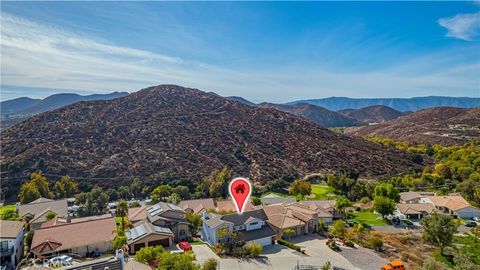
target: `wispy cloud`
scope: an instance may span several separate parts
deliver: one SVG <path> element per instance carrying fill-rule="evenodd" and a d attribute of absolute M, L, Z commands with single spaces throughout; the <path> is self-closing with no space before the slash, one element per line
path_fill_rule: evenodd
<path fill-rule="evenodd" d="M 330 96 L 340 96 L 364 97 L 367 89 L 370 97 L 417 95 L 455 95 L 459 90 L 472 96 L 480 96 L 480 80 L 478 76 L 480 65 L 477 58 L 467 63 L 457 61 L 449 52 L 426 56 L 417 60 L 401 59 L 398 64 L 387 69 L 350 72 L 332 71 L 325 67 L 291 67 L 287 65 L 269 69 L 241 70 L 192 61 L 178 57 L 114 44 L 52 26 L 43 24 L 2 12 L 1 17 L 1 85 L 44 88 L 81 90 L 85 92 L 134 91 L 148 86 L 166 83 L 171 83 L 216 92 L 221 95 L 240 95 L 255 101 L 283 102 L 288 100 Z M 9 91 L 8 95 L 1 98 L 10 98 L 14 95 Z"/>
<path fill-rule="evenodd" d="M 448 31 L 446 35 L 447 37 L 451 37 L 468 41 L 471 41 L 477 37 L 480 33 L 480 12 L 475 13 L 467 14 L 458 14 L 452 17 L 438 19 L 438 24 L 446 28 Z"/>

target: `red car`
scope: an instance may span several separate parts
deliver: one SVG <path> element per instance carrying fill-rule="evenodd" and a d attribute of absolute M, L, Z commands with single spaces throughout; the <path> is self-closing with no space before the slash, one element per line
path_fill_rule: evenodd
<path fill-rule="evenodd" d="M 185 251 L 191 251 L 192 249 L 192 247 L 189 242 L 185 241 L 181 241 L 183 242 L 179 242 L 178 246 L 180 246 L 178 247 Z"/>

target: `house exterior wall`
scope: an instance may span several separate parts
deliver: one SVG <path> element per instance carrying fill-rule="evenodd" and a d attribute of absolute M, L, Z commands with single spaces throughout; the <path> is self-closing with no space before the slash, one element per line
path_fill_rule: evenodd
<path fill-rule="evenodd" d="M 96 250 L 97 248 L 99 252 L 103 253 L 108 252 L 113 250 L 113 248 L 112 241 L 107 241 L 105 242 L 93 243 L 93 244 L 86 246 L 77 247 L 70 250 L 71 253 L 78 254 L 84 257 L 87 253 Z"/>
<path fill-rule="evenodd" d="M 171 236 L 165 235 L 155 234 L 151 234 L 129 244 L 128 243 L 130 255 L 131 254 L 134 254 L 135 252 L 134 246 L 137 244 L 142 244 L 146 247 L 150 246 L 149 245 L 149 242 L 157 241 L 161 240 L 168 239 L 168 246 L 171 246 L 173 242 L 173 240 Z"/>
<path fill-rule="evenodd" d="M 13 246 L 13 252 L 11 256 L 10 257 L 10 261 L 12 266 L 16 266 L 20 261 L 23 257 L 24 247 L 24 230 L 22 227 L 22 229 L 15 239 L 11 238 L 0 238 L 0 242 L 7 242 L 8 249 L 9 248 Z"/>
<path fill-rule="evenodd" d="M 248 231 L 252 230 L 259 229 L 263 226 L 265 225 L 265 221 L 259 220 L 255 220 L 247 224 L 246 225 L 246 231 Z"/>
<path fill-rule="evenodd" d="M 254 240 L 247 242 L 248 243 L 254 243 L 262 246 L 262 247 L 270 245 L 272 245 L 274 241 L 274 237 L 264 237 L 266 238 L 262 238 Z"/>

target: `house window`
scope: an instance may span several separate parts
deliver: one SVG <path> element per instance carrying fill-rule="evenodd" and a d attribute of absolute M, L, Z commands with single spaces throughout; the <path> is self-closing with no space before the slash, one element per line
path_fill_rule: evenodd
<path fill-rule="evenodd" d="M 186 231 L 183 229 L 182 228 L 179 232 L 180 237 L 181 236 L 185 236 L 186 235 Z"/>
<path fill-rule="evenodd" d="M 258 224 L 258 222 L 253 222 L 248 225 L 253 226 Z"/>

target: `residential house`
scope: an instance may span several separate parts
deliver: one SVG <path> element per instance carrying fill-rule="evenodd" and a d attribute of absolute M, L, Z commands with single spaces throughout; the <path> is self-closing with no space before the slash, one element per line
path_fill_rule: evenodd
<path fill-rule="evenodd" d="M 397 207 L 395 212 L 394 215 L 401 218 L 402 219 L 409 219 L 418 220 L 422 218 L 431 214 L 431 213 L 436 211 L 436 209 L 434 205 L 430 203 L 404 203 L 400 204 L 397 204 Z"/>
<path fill-rule="evenodd" d="M 445 213 L 452 214 L 460 218 L 470 219 L 474 217 L 480 217 L 480 209 L 472 206 L 461 196 L 429 196 L 425 198 L 425 202 L 431 203 L 439 210 Z"/>
<path fill-rule="evenodd" d="M 144 221 L 136 224 L 134 228 L 126 231 L 125 235 L 127 239 L 127 246 L 128 244 L 130 254 L 134 254 L 139 250 L 144 247 L 153 246 L 162 246 L 167 247 L 171 246 L 174 240 L 174 235 L 172 231 L 168 228 L 154 225 L 145 219 Z"/>
<path fill-rule="evenodd" d="M 237 210 L 235 206 L 232 201 L 233 200 L 221 200 L 216 202 L 216 206 L 215 210 L 218 212 L 228 213 L 231 212 L 236 212 Z M 254 205 L 250 202 L 252 201 L 248 201 L 245 206 L 244 209 L 244 211 L 249 211 L 254 209 Z"/>
<path fill-rule="evenodd" d="M 147 219 L 148 215 L 146 209 L 150 206 L 146 205 L 144 205 L 142 206 L 130 208 L 128 210 L 128 220 L 131 224 L 135 224 L 142 221 Z"/>
<path fill-rule="evenodd" d="M 152 223 L 153 225 L 170 229 L 173 234 L 173 241 L 177 242 L 191 238 L 189 223 L 184 216 L 187 213 L 183 209 L 176 205 L 164 202 L 160 202 L 150 206 L 143 206 L 129 209 L 129 221 L 135 225 L 145 221 Z"/>
<path fill-rule="evenodd" d="M 27 204 L 17 204 L 17 214 L 21 217 L 28 221 L 31 230 L 35 230 L 41 227 L 41 224 L 47 220 L 46 215 L 51 212 L 55 213 L 59 217 L 68 217 L 68 210 L 67 199 L 57 200 L 52 200 L 44 198 L 40 198 Z"/>
<path fill-rule="evenodd" d="M 206 211 L 211 210 L 215 210 L 215 204 L 213 199 L 209 198 L 205 199 L 187 200 L 184 200 L 180 201 L 179 206 L 181 208 L 187 213 L 201 214 Z"/>
<path fill-rule="evenodd" d="M 282 204 L 295 203 L 296 201 L 296 199 L 291 197 L 284 197 L 271 193 L 269 194 L 264 196 L 260 198 L 262 205 Z"/>
<path fill-rule="evenodd" d="M 41 228 L 43 228 L 61 225 L 69 223 L 74 223 L 88 221 L 107 218 L 112 216 L 112 214 L 104 214 L 102 215 L 90 216 L 78 218 L 72 218 L 69 216 L 66 218 L 58 217 L 52 218 L 54 219 L 42 223 Z"/>
<path fill-rule="evenodd" d="M 422 203 L 422 199 L 426 198 L 428 196 L 435 196 L 435 193 L 433 192 L 414 192 L 410 191 L 408 192 L 404 192 L 400 193 L 400 203 L 408 204 L 412 203 L 416 204 L 418 203 Z"/>
<path fill-rule="evenodd" d="M 318 222 L 318 217 L 317 213 L 306 206 L 298 203 L 283 205 L 285 204 L 279 204 L 264 206 L 263 209 L 266 214 L 268 218 L 268 223 L 273 227 L 276 232 L 278 236 L 283 236 L 285 230 L 290 229 L 294 231 L 294 236 L 297 236 L 315 232 L 317 230 Z"/>
<path fill-rule="evenodd" d="M 44 256 L 53 255 L 61 253 L 72 253 L 84 256 L 89 252 L 96 250 L 100 252 L 107 252 L 113 250 L 112 243 L 115 236 L 116 224 L 114 217 L 107 217 L 105 218 L 55 225 L 48 227 L 40 228 L 36 230 L 33 237 L 30 251 L 37 256 Z"/>
<path fill-rule="evenodd" d="M 19 263 L 23 256 L 24 250 L 24 227 L 25 223 L 20 221 L 16 221 L 0 220 L 0 248 L 1 266 L 8 266 L 15 267 Z"/>
<path fill-rule="evenodd" d="M 308 200 L 304 201 L 301 201 L 298 203 L 307 206 L 312 210 L 316 211 L 319 218 L 321 220 L 328 224 L 332 223 L 334 218 L 340 218 L 341 214 L 337 211 L 335 209 L 335 200 Z"/>
<path fill-rule="evenodd" d="M 238 232 L 239 236 L 237 240 L 246 243 L 253 242 L 263 246 L 274 244 L 276 233 L 272 227 L 267 222 L 267 216 L 262 208 L 257 210 L 245 211 L 240 215 L 236 213 L 232 214 L 224 215 L 223 216 L 206 212 L 203 213 L 202 239 L 212 245 L 222 241 L 226 238 L 229 233 Z"/>

